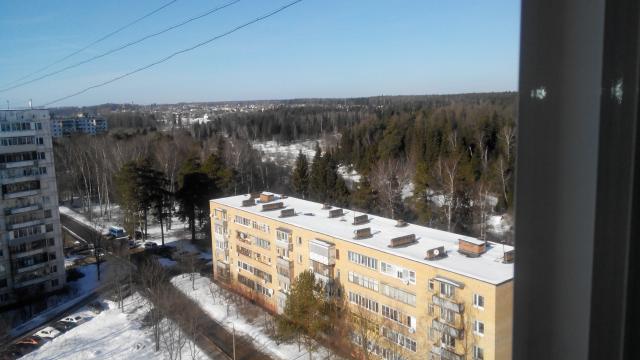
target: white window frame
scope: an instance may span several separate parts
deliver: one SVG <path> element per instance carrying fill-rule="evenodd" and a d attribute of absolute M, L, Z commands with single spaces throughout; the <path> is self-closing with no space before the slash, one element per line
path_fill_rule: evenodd
<path fill-rule="evenodd" d="M 474 334 L 480 336 L 484 336 L 485 330 L 485 326 L 484 322 L 478 320 L 474 320 L 473 326 L 473 330 Z"/>
<path fill-rule="evenodd" d="M 473 306 L 478 309 L 483 310 L 484 310 L 485 300 L 484 296 L 477 294 L 474 293 L 473 296 Z M 482 303 L 480 306 L 480 302 L 482 302 Z"/>

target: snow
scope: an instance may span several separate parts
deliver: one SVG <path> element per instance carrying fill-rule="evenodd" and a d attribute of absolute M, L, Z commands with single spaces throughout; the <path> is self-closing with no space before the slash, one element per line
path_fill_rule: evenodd
<path fill-rule="evenodd" d="M 489 231 L 493 233 L 501 235 L 507 232 L 512 230 L 511 222 L 509 216 L 505 215 L 496 215 L 488 217 L 487 224 L 489 227 Z"/>
<path fill-rule="evenodd" d="M 200 252 L 194 245 L 190 243 L 190 234 L 185 223 L 181 221 L 176 217 L 172 217 L 172 228 L 168 230 L 165 223 L 164 239 L 165 245 L 181 248 L 183 247 L 190 252 Z M 121 214 L 117 205 L 112 212 L 112 217 L 110 221 L 102 217 L 96 216 L 93 223 L 83 214 L 81 214 L 65 206 L 59 206 L 60 213 L 68 216 L 79 222 L 104 233 L 111 226 L 122 226 Z M 147 242 L 153 242 L 159 245 L 162 244 L 160 224 L 154 222 L 149 218 Z"/>
<path fill-rule="evenodd" d="M 367 227 L 371 227 L 372 237 L 365 239 L 354 240 L 354 230 L 356 229 L 351 220 L 356 213 L 346 208 L 345 215 L 341 218 L 328 218 L 328 210 L 323 210 L 321 204 L 292 197 L 282 199 L 286 208 L 294 208 L 300 215 L 284 218 L 279 217 L 280 211 L 272 211 L 262 212 L 258 206 L 241 207 L 242 200 L 246 199 L 246 195 L 235 196 L 212 200 L 211 201 L 240 211 L 252 213 L 256 217 L 264 217 L 302 229 L 306 229 L 354 244 L 411 260 L 417 262 L 463 275 L 493 284 L 500 284 L 513 278 L 513 264 L 502 263 L 504 252 L 513 249 L 511 246 L 499 246 L 495 243 L 488 242 L 487 251 L 477 258 L 470 258 L 457 252 L 459 239 L 474 241 L 479 241 L 471 237 L 412 224 L 402 227 L 396 227 L 396 221 L 367 213 L 370 221 Z M 396 248 L 388 247 L 390 239 L 415 233 L 417 242 L 408 246 Z M 447 257 L 436 260 L 425 260 L 425 252 L 444 245 Z M 312 212 L 315 216 L 301 215 Z M 364 215 L 359 211 L 356 215 Z"/>
<path fill-rule="evenodd" d="M 49 342 L 22 358 L 26 360 L 35 359 L 51 360 L 64 359 L 76 359 L 80 360 L 93 359 L 164 359 L 166 354 L 162 351 L 155 352 L 154 345 L 150 328 L 143 328 L 142 319 L 149 310 L 149 306 L 143 298 L 136 294 L 125 299 L 125 312 L 118 308 L 114 302 L 104 301 L 107 309 L 86 322 L 81 324 Z M 187 345 L 182 350 L 182 358 L 187 359 L 192 359 Z M 197 359 L 208 359 L 200 350 Z M 81 312 L 86 314 L 88 310 Z"/>
<path fill-rule="evenodd" d="M 286 145 L 282 145 L 275 141 L 257 142 L 252 142 L 252 147 L 260 152 L 262 156 L 262 160 L 266 160 L 274 162 L 279 165 L 293 167 L 296 159 L 300 151 L 305 155 L 310 163 L 315 155 L 315 145 L 317 141 L 322 149 L 323 145 L 323 140 L 308 140 L 306 141 L 296 142 Z"/>
<path fill-rule="evenodd" d="M 74 255 L 66 255 L 65 258 L 65 268 L 67 268 L 71 267 L 75 265 L 75 261 L 79 260 L 84 258 L 84 256 Z"/>
<path fill-rule="evenodd" d="M 63 298 L 62 302 L 48 308 L 27 321 L 17 326 L 11 331 L 12 335 L 18 335 L 35 328 L 47 322 L 50 318 L 79 303 L 89 297 L 98 286 L 96 266 L 92 264 L 76 268 L 86 276 L 66 284 L 71 288 L 71 295 L 67 298 Z M 106 263 L 103 263 L 100 270 L 106 271 Z"/>
<path fill-rule="evenodd" d="M 340 165 L 337 170 L 338 174 L 342 176 L 345 181 L 350 184 L 358 183 L 361 179 L 361 175 L 355 170 L 343 165 Z"/>
<path fill-rule="evenodd" d="M 195 273 L 195 286 L 196 290 L 192 290 L 192 286 L 190 274 L 182 274 L 171 279 L 172 284 L 179 290 L 196 302 L 209 316 L 229 330 L 235 329 L 236 333 L 246 335 L 247 338 L 251 338 L 255 345 L 276 359 L 286 360 L 309 357 L 303 346 L 299 352 L 297 344 L 276 344 L 274 340 L 270 338 L 264 327 L 264 316 L 271 318 L 264 310 L 254 305 L 246 305 L 261 313 L 252 321 L 246 317 L 247 311 L 239 310 L 236 304 L 229 303 L 229 311 L 227 316 L 227 305 L 221 298 L 214 301 L 212 291 L 228 291 L 219 287 L 207 278 Z M 325 359 L 330 352 L 325 348 L 321 347 L 312 354 L 314 359 Z"/>
<path fill-rule="evenodd" d="M 403 186 L 403 187 L 401 190 L 401 196 L 402 200 L 404 200 L 413 196 L 415 187 L 416 186 L 412 183 L 414 182 L 410 182 Z"/>

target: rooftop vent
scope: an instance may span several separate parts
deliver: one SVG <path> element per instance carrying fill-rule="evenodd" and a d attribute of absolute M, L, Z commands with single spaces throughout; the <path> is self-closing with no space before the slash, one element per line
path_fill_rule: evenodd
<path fill-rule="evenodd" d="M 407 222 L 401 219 L 398 219 L 395 226 L 398 227 L 404 227 L 408 225 L 409 224 L 405 223 Z"/>
<path fill-rule="evenodd" d="M 267 211 L 279 209 L 283 208 L 284 206 L 283 202 L 274 202 L 276 203 L 271 203 L 263 204 L 262 207 L 262 211 Z"/>
<path fill-rule="evenodd" d="M 248 199 L 242 200 L 242 206 L 245 207 L 251 206 L 255 205 L 255 199 L 251 198 L 252 199 Z"/>
<path fill-rule="evenodd" d="M 354 218 L 353 225 L 361 225 L 369 222 L 368 215 L 364 214 L 365 215 L 355 216 Z"/>
<path fill-rule="evenodd" d="M 295 216 L 295 212 L 294 208 L 287 208 L 289 209 L 285 209 L 281 210 L 281 212 L 280 217 L 282 218 L 286 217 L 290 217 Z"/>
<path fill-rule="evenodd" d="M 343 209 L 339 208 L 338 209 L 334 209 L 329 211 L 329 218 L 334 218 L 339 217 L 343 215 Z"/>
<path fill-rule="evenodd" d="M 323 210 L 327 210 L 332 208 L 332 206 L 330 204 L 326 203 L 324 203 L 322 207 Z"/>
<path fill-rule="evenodd" d="M 503 260 L 502 262 L 506 264 L 510 264 L 514 262 L 515 258 L 515 250 L 509 250 L 504 253 Z"/>
<path fill-rule="evenodd" d="M 371 237 L 371 228 L 367 227 L 368 228 L 363 228 L 355 230 L 355 239 L 362 239 Z"/>
<path fill-rule="evenodd" d="M 270 202 L 274 200 L 274 194 L 272 193 L 264 192 L 259 195 L 260 201 L 262 203 L 266 203 Z"/>
<path fill-rule="evenodd" d="M 483 254 L 486 250 L 485 242 L 481 240 L 470 238 L 465 239 L 459 239 L 459 245 L 458 252 L 465 255 L 469 257 L 478 257 Z"/>
<path fill-rule="evenodd" d="M 416 238 L 415 234 L 411 234 L 403 236 L 392 238 L 390 241 L 389 247 L 394 248 L 409 245 L 414 243 L 417 241 Z"/>
<path fill-rule="evenodd" d="M 249 194 L 249 195 L 251 199 L 255 199 L 260 197 L 260 193 L 258 192 L 253 192 Z"/>
<path fill-rule="evenodd" d="M 439 247 L 427 250 L 425 259 L 428 260 L 434 260 L 446 257 L 446 252 L 443 245 Z"/>

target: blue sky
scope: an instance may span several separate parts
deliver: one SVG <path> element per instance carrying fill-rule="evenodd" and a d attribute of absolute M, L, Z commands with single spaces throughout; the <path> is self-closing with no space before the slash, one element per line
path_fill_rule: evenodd
<path fill-rule="evenodd" d="M 109 102 L 162 103 L 186 101 L 214 101 L 319 97 L 349 97 L 412 94 L 431 94 L 517 90 L 520 2 L 516 0 L 306 0 L 276 15 L 196 50 L 128 78 L 64 101 L 55 105 L 89 105 Z M 98 1 L 74 0 L 2 0 L 0 4 L 0 87 L 74 51 L 170 0 L 120 0 Z M 243 0 L 231 7 L 170 32 L 96 61 L 9 92 L 0 93 L 0 105 L 4 108 L 7 99 L 15 106 L 25 106 L 29 98 L 38 105 L 127 72 L 230 29 L 285 4 L 286 0 Z M 223 4 L 230 0 L 179 0 L 158 13 L 56 66 L 52 70 L 95 55 Z"/>

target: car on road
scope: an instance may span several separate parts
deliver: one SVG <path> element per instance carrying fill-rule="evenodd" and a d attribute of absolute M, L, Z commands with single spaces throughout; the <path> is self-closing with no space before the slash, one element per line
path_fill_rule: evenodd
<path fill-rule="evenodd" d="M 79 315 L 74 315 L 66 317 L 60 321 L 64 322 L 78 324 L 84 323 L 85 322 L 89 320 L 89 319 L 90 318 Z"/>
<path fill-rule="evenodd" d="M 144 245 L 145 249 L 151 249 L 156 248 L 159 246 L 154 242 L 146 242 Z"/>
<path fill-rule="evenodd" d="M 78 325 L 74 322 L 70 322 L 64 321 L 61 320 L 52 325 L 53 327 L 61 332 L 65 332 L 77 326 Z"/>
<path fill-rule="evenodd" d="M 61 333 L 61 332 L 54 328 L 50 326 L 48 326 L 35 333 L 34 335 L 42 339 L 53 339 L 62 334 Z"/>

